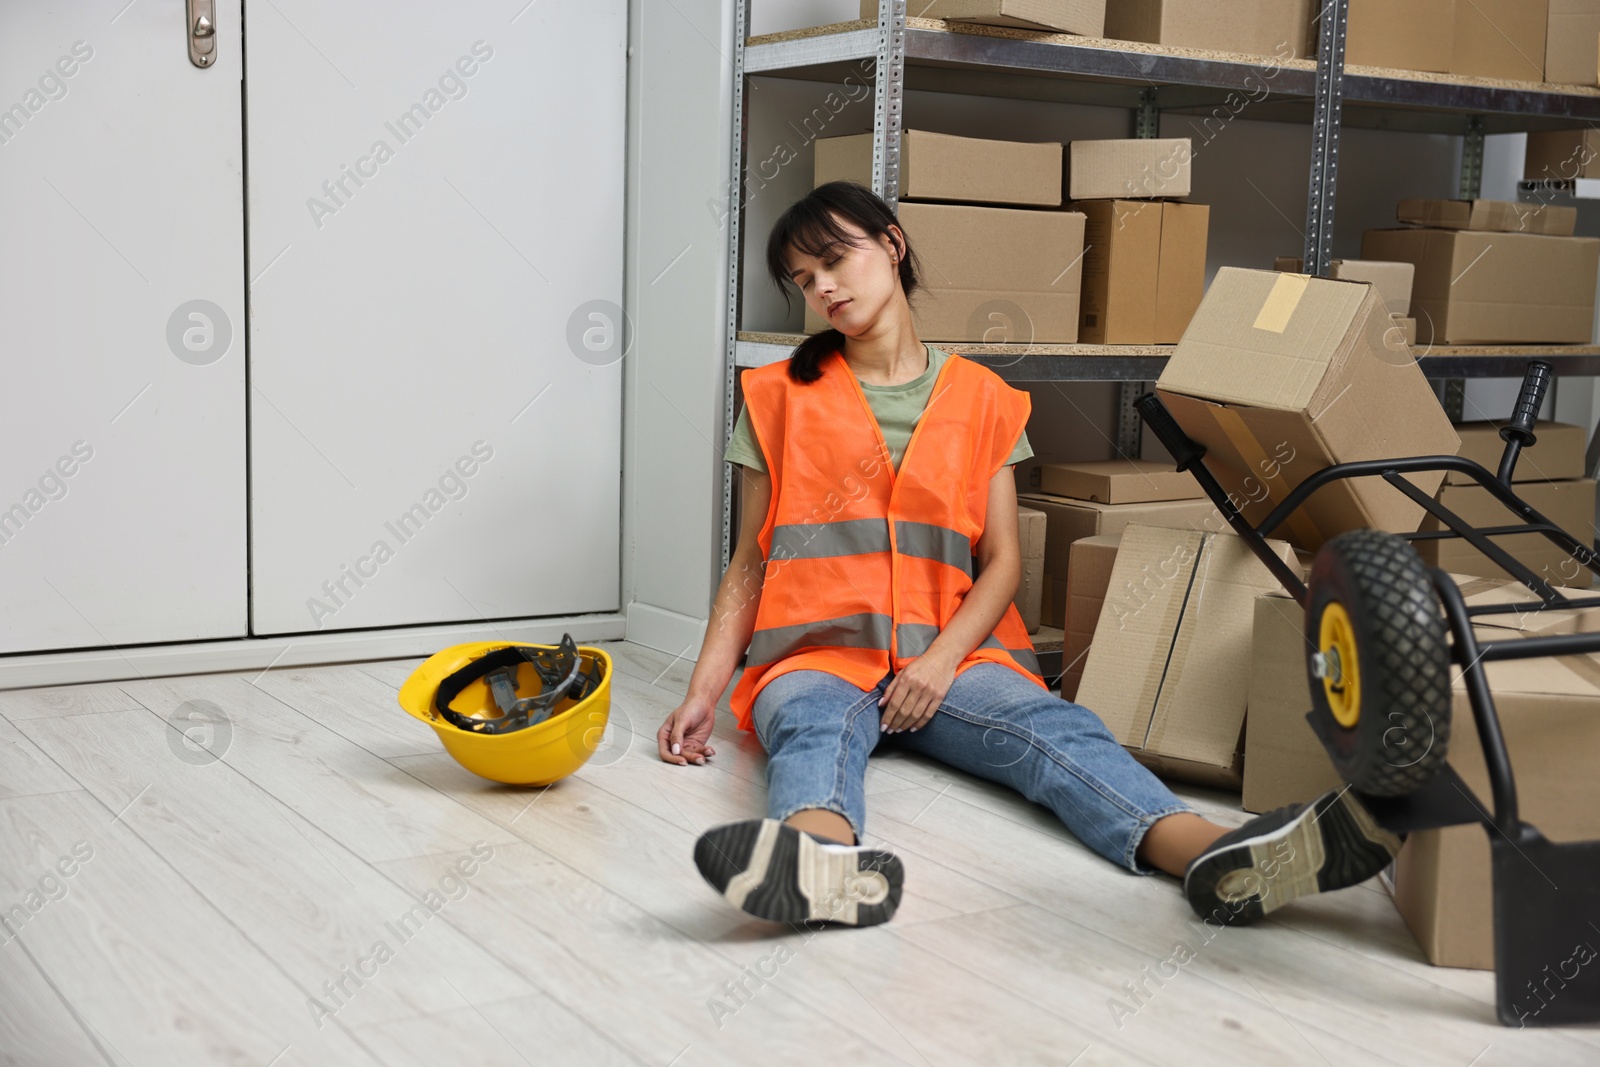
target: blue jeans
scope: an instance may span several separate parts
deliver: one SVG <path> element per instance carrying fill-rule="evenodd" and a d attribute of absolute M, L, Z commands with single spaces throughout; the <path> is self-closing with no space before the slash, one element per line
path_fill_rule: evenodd
<path fill-rule="evenodd" d="M 1136 860 L 1136 851 L 1148 827 L 1166 815 L 1194 810 L 1123 749 L 1097 715 L 1030 682 L 1012 669 L 995 663 L 978 663 L 957 676 L 936 713 L 917 731 L 882 735 L 878 702 L 893 676 L 888 674 L 869 692 L 831 674 L 815 670 L 795 670 L 771 680 L 758 695 L 752 711 L 754 728 L 768 755 L 768 815 L 780 821 L 803 809 L 825 809 L 846 817 L 860 842 L 865 824 L 864 778 L 868 757 L 877 746 L 920 753 L 956 769 L 1011 787 L 1027 798 L 1050 808 L 1083 843 L 1115 864 L 1143 874 L 1155 869 Z"/>

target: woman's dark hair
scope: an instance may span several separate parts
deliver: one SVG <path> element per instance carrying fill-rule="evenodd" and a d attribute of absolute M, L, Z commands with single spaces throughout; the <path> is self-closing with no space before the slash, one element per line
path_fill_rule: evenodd
<path fill-rule="evenodd" d="M 841 244 L 862 247 L 856 238 L 841 226 L 841 222 L 853 223 L 872 241 L 882 235 L 894 240 L 887 227 L 900 224 L 883 200 L 867 188 L 850 181 L 832 181 L 818 187 L 788 209 L 773 226 L 767 246 L 767 266 L 772 279 L 790 305 L 792 281 L 787 256 L 790 249 L 822 259 Z M 819 361 L 845 343 L 845 334 L 829 327 L 806 338 L 793 352 L 787 372 L 793 381 L 811 383 L 820 377 Z M 919 272 L 908 235 L 904 237 L 904 251 L 898 266 L 900 282 L 908 299 L 919 286 Z"/>

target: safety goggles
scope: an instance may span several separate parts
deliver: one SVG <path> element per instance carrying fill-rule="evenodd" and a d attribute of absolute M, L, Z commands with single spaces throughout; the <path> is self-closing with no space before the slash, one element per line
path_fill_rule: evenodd
<path fill-rule="evenodd" d="M 597 659 L 588 671 L 569 632 L 555 648 L 514 645 L 491 651 L 442 680 L 433 701 L 436 714 L 461 729 L 483 734 L 504 734 L 536 725 L 549 718 L 557 704 L 564 699 L 581 700 L 598 688 L 604 668 Z M 496 718 L 481 718 L 456 712 L 448 706 L 468 685 L 483 678 L 501 715 Z M 522 663 L 531 663 L 543 684 L 538 694 L 520 698 L 517 691 L 517 671 Z"/>

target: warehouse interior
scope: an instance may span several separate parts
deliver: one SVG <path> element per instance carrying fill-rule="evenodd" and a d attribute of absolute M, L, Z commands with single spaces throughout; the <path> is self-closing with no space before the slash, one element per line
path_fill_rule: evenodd
<path fill-rule="evenodd" d="M 102 11 L 0 5 L 0 350 L 8 353 L 0 441 L 0 1062 L 22 1064 L 805 1063 L 821 1054 L 906 1064 L 1592 1064 L 1600 1053 L 1600 332 L 1600 0 L 511 0 L 488 9 L 278 0 L 121 0 Z M 875 203 L 895 225 L 829 260 L 781 247 L 776 283 L 768 243 L 806 204 Z M 972 711 L 1002 675 L 1032 701 L 1009 719 Z"/>

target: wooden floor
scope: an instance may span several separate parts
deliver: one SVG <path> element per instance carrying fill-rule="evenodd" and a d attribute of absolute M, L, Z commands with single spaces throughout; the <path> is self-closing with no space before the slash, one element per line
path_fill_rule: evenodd
<path fill-rule="evenodd" d="M 896 848 L 908 866 L 906 897 L 894 921 L 872 929 L 791 933 L 741 916 L 704 885 L 691 862 L 692 841 L 706 826 L 763 812 L 765 763 L 758 744 L 720 717 L 717 756 L 705 767 L 674 768 L 657 760 L 653 732 L 684 692 L 691 664 L 619 641 L 608 742 L 580 773 L 544 791 L 507 788 L 472 777 L 441 752 L 431 732 L 398 710 L 395 691 L 416 660 L 0 692 L 0 1062 L 50 1065 L 643 1064 L 1218 1064 L 1588 1065 L 1600 1064 L 1600 1029 L 1510 1031 L 1494 1023 L 1490 974 L 1429 968 L 1377 882 L 1295 905 L 1259 927 L 1211 931 L 1191 916 L 1174 879 L 1128 875 L 1081 847 L 1042 807 L 912 756 L 874 757 L 868 773 L 870 839 Z M 1244 822 L 1235 796 L 1180 790 L 1221 821 Z M 187 744 L 175 720 L 221 759 Z"/>

